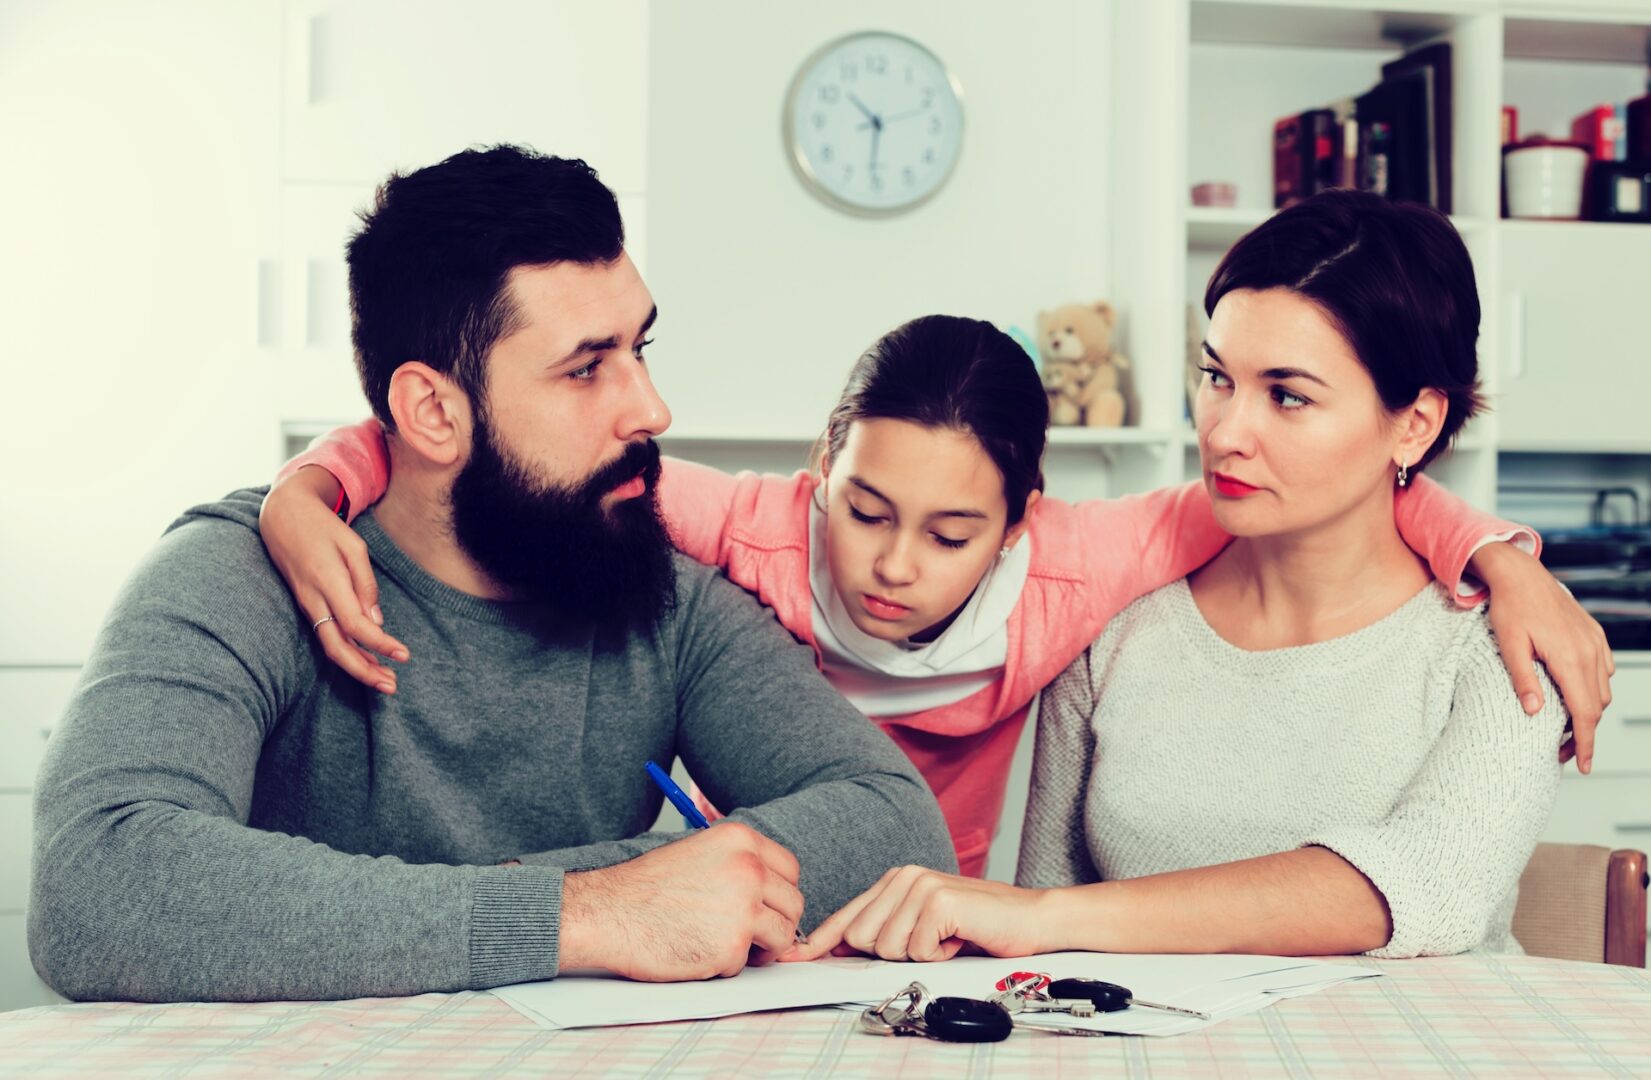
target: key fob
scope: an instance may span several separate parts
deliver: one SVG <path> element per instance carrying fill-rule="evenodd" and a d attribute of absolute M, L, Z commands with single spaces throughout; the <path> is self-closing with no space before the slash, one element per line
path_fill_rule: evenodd
<path fill-rule="evenodd" d="M 928 1003 L 922 1016 L 929 1036 L 942 1041 L 964 1043 L 994 1042 L 1006 1039 L 1013 1030 L 1013 1021 L 1009 1013 L 998 1003 L 960 997 L 939 997 Z"/>
<path fill-rule="evenodd" d="M 1084 978 L 1067 978 L 1054 980 L 1045 991 L 1050 997 L 1058 999 L 1082 999 L 1092 1001 L 1098 1012 L 1112 1012 L 1124 1010 L 1132 1003 L 1132 996 L 1130 991 L 1116 984 Z"/>

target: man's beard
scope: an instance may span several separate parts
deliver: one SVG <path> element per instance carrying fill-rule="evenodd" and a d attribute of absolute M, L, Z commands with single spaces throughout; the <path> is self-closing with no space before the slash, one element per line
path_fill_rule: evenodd
<path fill-rule="evenodd" d="M 675 601 L 675 580 L 671 542 L 656 505 L 661 456 L 652 440 L 630 444 L 622 455 L 573 488 L 539 484 L 510 450 L 495 443 L 484 417 L 477 416 L 470 458 L 453 483 L 450 496 L 453 530 L 458 543 L 488 576 L 524 600 L 544 603 L 564 616 L 587 620 L 605 629 L 653 628 Z M 603 508 L 601 498 L 641 474 L 646 493 Z"/>

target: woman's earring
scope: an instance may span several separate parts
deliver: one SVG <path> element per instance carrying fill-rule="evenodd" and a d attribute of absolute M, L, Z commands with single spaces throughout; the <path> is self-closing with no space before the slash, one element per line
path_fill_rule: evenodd
<path fill-rule="evenodd" d="M 1009 545 L 1006 545 L 1002 547 L 1001 546 L 998 558 L 1000 562 L 1007 557 L 1011 549 Z"/>
<path fill-rule="evenodd" d="M 1400 488 L 1405 488 L 1408 483 L 1408 468 L 1407 463 L 1401 461 L 1397 473 L 1397 483 Z"/>

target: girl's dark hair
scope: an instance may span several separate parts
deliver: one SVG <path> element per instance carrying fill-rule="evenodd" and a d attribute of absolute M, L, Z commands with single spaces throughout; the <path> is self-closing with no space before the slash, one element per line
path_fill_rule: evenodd
<path fill-rule="evenodd" d="M 1240 239 L 1225 256 L 1209 281 L 1204 301 L 1206 315 L 1212 315 L 1220 299 L 1232 290 L 1288 289 L 1315 303 L 1341 332 L 1372 377 L 1384 406 L 1392 412 L 1414 403 L 1423 388 L 1436 389 L 1448 398 L 1448 412 L 1437 439 L 1410 469 L 1415 473 L 1445 449 L 1464 423 L 1485 406 L 1478 388 L 1476 347 L 1481 314 L 1471 258 L 1459 235 L 1444 214 L 1419 204 L 1394 202 L 1367 192 L 1332 189 L 1281 211 Z"/>
<path fill-rule="evenodd" d="M 416 359 L 455 379 L 479 410 L 485 404 L 486 357 L 495 343 L 514 329 L 518 316 L 506 285 L 509 272 L 517 266 L 559 263 L 606 264 L 621 256 L 624 236 L 616 199 L 584 161 L 543 155 L 524 148 L 504 145 L 462 152 L 412 173 L 392 175 L 378 191 L 374 206 L 362 214 L 363 226 L 347 246 L 356 365 L 370 406 L 383 423 L 393 428 L 387 401 L 390 378 L 401 364 Z"/>
<path fill-rule="evenodd" d="M 978 440 L 1003 477 L 1009 526 L 1022 520 L 1030 492 L 1044 488 L 1041 466 L 1048 423 L 1048 401 L 1030 354 L 1010 337 L 985 321 L 933 314 L 912 320 L 882 336 L 856 361 L 823 436 L 824 449 L 833 459 L 840 454 L 850 425 L 857 420 L 900 419 L 926 427 L 967 432 Z"/>

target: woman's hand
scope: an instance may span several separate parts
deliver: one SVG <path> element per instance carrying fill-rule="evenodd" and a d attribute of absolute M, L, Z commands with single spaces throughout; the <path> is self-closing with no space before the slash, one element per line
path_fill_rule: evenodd
<path fill-rule="evenodd" d="M 1609 681 L 1614 671 L 1614 660 L 1602 628 L 1535 558 L 1509 543 L 1493 543 L 1481 548 L 1469 563 L 1474 573 L 1490 587 L 1489 619 L 1503 659 L 1526 713 L 1534 714 L 1543 706 L 1541 686 L 1533 671 L 1533 661 L 1540 658 L 1561 694 L 1572 724 L 1572 735 L 1560 749 L 1561 763 L 1575 756 L 1580 773 L 1589 773 L 1593 759 L 1595 730 L 1611 696 Z"/>
<path fill-rule="evenodd" d="M 374 653 L 404 662 L 410 656 L 406 647 L 381 629 L 382 615 L 378 607 L 377 588 L 365 542 L 333 513 L 340 491 L 338 480 L 323 468 L 308 465 L 275 485 L 266 497 L 259 515 L 260 533 L 271 558 L 311 625 L 330 617 L 315 630 L 327 656 L 353 678 L 384 693 L 395 693 L 397 677 Z"/>
<path fill-rule="evenodd" d="M 860 952 L 891 960 L 935 961 L 949 959 L 969 944 L 995 956 L 1024 956 L 1058 947 L 1044 940 L 1049 927 L 1041 925 L 1036 910 L 1043 893 L 994 882 L 939 873 L 919 866 L 905 866 L 888 871 L 879 882 L 823 922 L 803 943 L 779 955 L 781 961 L 809 961 L 831 953 Z"/>

